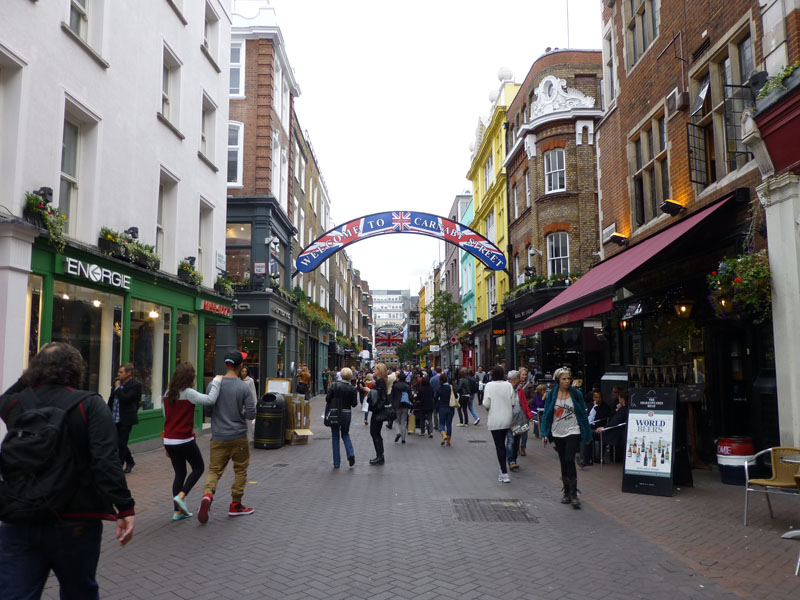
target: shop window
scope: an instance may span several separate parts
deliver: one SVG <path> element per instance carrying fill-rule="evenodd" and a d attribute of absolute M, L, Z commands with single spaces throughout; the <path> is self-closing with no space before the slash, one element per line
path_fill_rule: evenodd
<path fill-rule="evenodd" d="M 169 381 L 170 343 L 170 326 L 171 312 L 169 308 L 149 302 L 133 299 L 131 303 L 130 326 L 130 361 L 134 367 L 134 376 L 142 385 L 142 404 L 145 409 L 162 408 L 162 399 Z"/>
<path fill-rule="evenodd" d="M 204 339 L 203 370 L 203 389 L 205 390 L 213 377 L 217 374 L 215 366 L 216 348 L 216 324 L 212 323 L 207 320 L 205 327 Z"/>
<path fill-rule="evenodd" d="M 286 333 L 282 331 L 278 331 L 277 336 L 277 340 L 278 350 L 276 360 L 277 369 L 276 374 L 277 377 L 288 377 L 286 369 L 287 365 L 287 337 Z"/>
<path fill-rule="evenodd" d="M 188 362 L 194 365 L 197 360 L 198 338 L 198 319 L 197 314 L 179 311 L 177 318 L 176 363 Z"/>
<path fill-rule="evenodd" d="M 249 282 L 251 274 L 251 233 L 252 227 L 250 223 L 228 223 L 226 227 L 226 266 L 229 278 L 239 283 Z"/>
<path fill-rule="evenodd" d="M 79 387 L 105 395 L 109 392 L 120 363 L 121 349 L 123 299 L 119 296 L 56 280 L 54 287 L 52 326 L 52 341 L 68 343 L 79 350 L 87 366 L 84 378 Z M 35 285 L 41 285 L 41 280 L 31 287 L 31 299 L 33 302 Z M 30 332 L 33 326 L 33 307 L 31 307 L 31 325 Z"/>
<path fill-rule="evenodd" d="M 38 353 L 40 343 L 41 321 L 42 289 L 42 280 L 41 276 L 31 275 L 29 277 L 27 293 L 26 325 L 25 329 L 26 333 L 25 346 L 27 350 L 23 359 L 23 369 L 27 369 L 29 361 Z"/>
<path fill-rule="evenodd" d="M 559 232 L 547 235 L 547 254 L 548 276 L 569 273 L 569 240 L 567 232 Z"/>
<path fill-rule="evenodd" d="M 237 348 L 248 355 L 245 364 L 248 370 L 249 377 L 252 377 L 256 385 L 258 397 L 258 390 L 261 389 L 260 384 L 260 360 L 262 340 L 261 334 L 261 330 L 254 328 L 237 328 Z"/>
<path fill-rule="evenodd" d="M 690 181 L 704 188 L 742 167 L 753 158 L 742 141 L 741 117 L 744 112 L 754 106 L 754 99 L 748 81 L 754 67 L 749 24 L 742 29 L 730 35 L 727 42 L 714 57 L 698 67 L 697 73 L 692 76 L 691 89 L 693 95 L 690 118 L 687 124 L 687 137 L 689 152 Z"/>

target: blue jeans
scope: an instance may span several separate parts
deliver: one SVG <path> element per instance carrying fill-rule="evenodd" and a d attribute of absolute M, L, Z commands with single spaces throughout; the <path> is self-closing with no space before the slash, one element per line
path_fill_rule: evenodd
<path fill-rule="evenodd" d="M 40 598 L 49 573 L 53 570 L 59 582 L 61 598 L 99 599 L 99 587 L 95 578 L 101 545 L 102 523 L 99 519 L 78 521 L 52 521 L 28 524 L 0 524 L 0 588 L 4 600 L 32 600 Z"/>
<path fill-rule="evenodd" d="M 477 420 L 478 419 L 478 415 L 473 405 L 475 396 L 475 394 L 470 394 L 470 397 L 468 405 L 469 412 L 470 412 L 473 418 L 473 419 Z"/>
<path fill-rule="evenodd" d="M 331 434 L 334 466 L 339 466 L 341 458 L 340 455 L 340 433 L 348 457 L 353 456 L 354 451 L 349 432 L 351 421 L 351 410 L 345 410 L 341 412 L 341 425 L 331 427 Z"/>
<path fill-rule="evenodd" d="M 447 406 L 438 408 L 439 420 L 439 431 L 446 431 L 446 435 L 451 436 L 452 434 L 452 424 L 455 412 L 454 407 Z"/>
<path fill-rule="evenodd" d="M 516 463 L 517 461 L 520 444 L 520 436 L 514 436 L 509 429 L 506 435 L 506 447 L 507 459 L 509 464 Z"/>

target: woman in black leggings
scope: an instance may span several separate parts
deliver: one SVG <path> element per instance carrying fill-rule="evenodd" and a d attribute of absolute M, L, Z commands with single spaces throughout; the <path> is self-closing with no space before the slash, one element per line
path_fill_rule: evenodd
<path fill-rule="evenodd" d="M 571 371 L 564 367 L 556 370 L 554 380 L 559 384 L 548 392 L 542 417 L 541 427 L 543 443 L 553 442 L 560 458 L 563 487 L 562 504 L 570 504 L 576 509 L 580 508 L 577 492 L 577 471 L 575 463 L 575 455 L 580 452 L 582 443 L 591 444 L 592 438 L 583 396 L 579 389 L 570 386 L 571 380 Z"/>
<path fill-rule="evenodd" d="M 382 465 L 385 463 L 384 452 L 384 447 L 382 437 L 382 428 L 384 421 L 382 417 L 383 407 L 388 402 L 387 385 L 387 366 L 383 363 L 377 363 L 373 370 L 375 385 L 373 389 L 378 395 L 378 401 L 376 406 L 370 405 L 370 411 L 373 413 L 370 421 L 370 432 L 376 452 L 376 456 L 369 461 L 370 465 Z M 368 396 L 366 401 L 370 401 Z"/>
<path fill-rule="evenodd" d="M 222 376 L 217 376 L 210 382 L 207 395 L 192 389 L 196 379 L 195 367 L 189 363 L 181 363 L 176 366 L 164 400 L 165 419 L 163 437 L 165 449 L 171 461 L 175 475 L 172 488 L 174 512 L 173 517 L 175 521 L 191 517 L 185 502 L 185 498 L 203 474 L 204 462 L 194 437 L 194 409 L 196 404 L 211 405 L 216 402 Z M 187 461 L 192 470 L 187 478 Z"/>

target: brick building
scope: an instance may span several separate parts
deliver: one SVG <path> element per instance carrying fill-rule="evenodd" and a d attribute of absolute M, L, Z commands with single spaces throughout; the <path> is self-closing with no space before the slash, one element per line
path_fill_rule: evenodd
<path fill-rule="evenodd" d="M 733 0 L 708 4 L 689 4 L 675 0 L 605 0 L 603 12 L 603 117 L 596 127 L 602 262 L 530 317 L 522 331 L 527 334 L 558 324 L 603 319 L 599 337 L 606 340 L 606 370 L 632 387 L 664 385 L 679 387 L 679 396 L 698 400 L 689 404 L 690 422 L 688 445 L 695 466 L 715 458 L 714 438 L 730 435 L 752 436 L 759 448 L 779 442 L 771 324 L 753 325 L 753 320 L 725 303 L 709 301 L 708 277 L 725 257 L 733 257 L 765 246 L 763 220 L 754 189 L 760 175 L 743 141 L 741 115 L 754 104 L 750 78 L 766 65 L 764 46 L 772 47 L 762 35 L 761 7 L 757 1 Z"/>
<path fill-rule="evenodd" d="M 603 115 L 601 100 L 602 56 L 600 50 L 556 50 L 548 52 L 535 61 L 508 110 L 506 136 L 507 157 L 504 164 L 508 174 L 509 261 L 513 286 L 504 305 L 511 316 L 512 328 L 519 328 L 524 320 L 569 284 L 570 276 L 585 273 L 596 262 L 599 240 L 595 140 L 595 126 Z M 602 348 L 591 330 L 580 323 L 572 326 L 551 328 L 520 339 L 514 346 L 514 365 L 519 366 L 537 366 L 546 372 L 567 364 L 576 371 L 583 371 L 587 365 L 602 375 Z M 577 347 L 566 343 L 566 339 L 578 341 Z"/>

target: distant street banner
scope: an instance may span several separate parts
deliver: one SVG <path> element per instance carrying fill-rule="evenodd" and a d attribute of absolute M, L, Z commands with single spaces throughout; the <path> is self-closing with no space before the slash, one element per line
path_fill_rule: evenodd
<path fill-rule="evenodd" d="M 304 249 L 299 255 L 296 261 L 297 270 L 304 273 L 311 272 L 336 252 L 355 242 L 381 235 L 399 233 L 407 233 L 425 235 L 456 245 L 482 262 L 491 270 L 500 271 L 506 269 L 506 257 L 497 246 L 467 226 L 447 218 L 423 212 L 409 211 L 390 211 L 368 215 L 352 220 L 325 233 Z"/>

